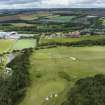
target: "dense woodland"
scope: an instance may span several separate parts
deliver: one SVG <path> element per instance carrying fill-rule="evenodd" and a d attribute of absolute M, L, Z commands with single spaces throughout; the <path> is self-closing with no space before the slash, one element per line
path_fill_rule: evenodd
<path fill-rule="evenodd" d="M 31 56 L 31 51 L 29 50 L 25 50 L 25 51 L 17 56 L 11 63 L 7 65 L 8 67 L 12 68 L 13 72 L 11 76 L 7 77 L 6 74 L 4 77 L 3 73 L 0 78 L 0 105 L 13 105 L 17 104 L 22 97 L 24 97 L 26 89 L 26 88 L 29 84 L 29 76 L 28 69 L 30 64 L 29 59 L 30 54 Z"/>

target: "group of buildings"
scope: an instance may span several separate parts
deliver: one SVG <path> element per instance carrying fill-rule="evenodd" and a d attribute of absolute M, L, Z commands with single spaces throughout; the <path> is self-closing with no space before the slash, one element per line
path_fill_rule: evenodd
<path fill-rule="evenodd" d="M 0 39 L 19 39 L 20 37 L 20 35 L 16 32 L 0 32 Z"/>
<path fill-rule="evenodd" d="M 64 34 L 65 37 L 78 38 L 79 38 L 81 34 L 80 33 L 79 31 L 74 31 L 76 32 L 70 32 L 66 34 Z"/>
<path fill-rule="evenodd" d="M 78 38 L 82 35 L 81 34 L 79 31 L 75 31 L 75 32 L 61 33 L 54 33 L 46 36 L 46 35 L 43 36 L 42 34 L 42 36 L 46 38 L 57 38 L 55 37 L 62 38 L 60 37 L 65 38 L 63 37 L 72 38 Z M 26 38 L 30 35 L 27 36 L 25 35 L 21 35 L 16 32 L 0 32 L 0 39 L 20 39 L 22 36 Z M 32 37 L 34 36 L 29 36 Z"/>
<path fill-rule="evenodd" d="M 79 31 L 75 31 L 75 32 L 61 33 L 57 33 L 51 34 L 47 36 L 44 37 L 48 38 L 62 38 L 60 37 L 65 38 L 78 38 L 82 35 L 81 34 Z"/>

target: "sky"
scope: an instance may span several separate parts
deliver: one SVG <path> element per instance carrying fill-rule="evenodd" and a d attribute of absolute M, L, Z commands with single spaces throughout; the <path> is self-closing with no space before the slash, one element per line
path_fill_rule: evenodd
<path fill-rule="evenodd" d="M 0 0 L 0 9 L 20 9 L 24 8 L 22 9 L 27 8 L 101 8 L 99 7 L 104 8 L 105 6 L 105 0 Z"/>

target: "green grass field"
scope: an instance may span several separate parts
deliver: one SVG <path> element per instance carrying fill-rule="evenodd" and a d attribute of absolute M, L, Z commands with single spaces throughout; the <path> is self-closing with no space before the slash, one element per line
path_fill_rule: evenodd
<path fill-rule="evenodd" d="M 2 39 L 0 39 L 0 54 L 3 54 L 1 53 L 6 52 L 14 50 L 21 50 L 27 48 L 33 48 L 37 45 L 34 44 L 36 43 L 35 39 L 26 39 L 16 40 L 18 41 L 14 40 L 12 40 L 6 39 L 8 40 Z"/>
<path fill-rule="evenodd" d="M 21 39 L 19 40 L 18 40 L 15 44 L 13 48 L 13 50 L 21 50 L 27 48 L 34 48 L 36 46 L 36 42 L 35 39 Z"/>
<path fill-rule="evenodd" d="M 26 27 L 30 26 L 33 26 L 33 24 L 23 23 L 12 23 L 10 24 L 16 27 L 23 27 L 28 26 Z"/>
<path fill-rule="evenodd" d="M 46 22 L 46 21 L 51 22 L 55 22 L 62 23 L 69 22 L 74 18 L 76 17 L 74 16 L 64 16 L 54 15 L 56 16 L 52 15 L 54 16 L 47 16 L 45 17 L 49 19 L 41 19 Z"/>
<path fill-rule="evenodd" d="M 51 21 L 58 22 L 70 22 L 71 20 L 72 19 L 76 16 L 53 16 L 49 19 L 51 19 Z"/>
<path fill-rule="evenodd" d="M 72 87 L 76 80 L 88 76 L 92 76 L 99 73 L 105 73 L 105 47 L 95 46 L 93 47 L 60 47 L 48 49 L 43 49 L 35 51 L 30 58 L 31 64 L 29 72 L 30 73 L 31 85 L 28 87 L 25 98 L 20 103 L 19 105 L 61 105 L 62 101 L 63 101 L 67 98 L 66 97 L 65 95 L 69 88 Z M 54 98 L 50 98 L 47 102 L 45 99 L 46 97 L 51 95 L 52 94 L 58 94 L 58 97 Z M 75 60 L 71 59 L 74 58 L 75 58 Z"/>
<path fill-rule="evenodd" d="M 9 51 L 13 46 L 15 42 L 15 40 L 8 40 L 10 39 L 6 40 L 0 39 L 0 53 L 3 53 L 5 51 Z"/>

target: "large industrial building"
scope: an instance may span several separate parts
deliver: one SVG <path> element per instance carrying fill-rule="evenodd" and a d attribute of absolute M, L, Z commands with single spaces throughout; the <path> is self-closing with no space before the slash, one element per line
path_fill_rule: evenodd
<path fill-rule="evenodd" d="M 19 39 L 20 37 L 20 35 L 16 32 L 0 32 L 0 39 Z"/>

